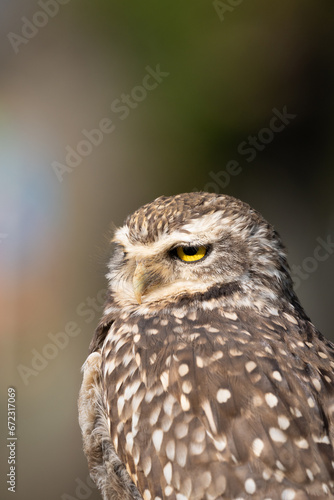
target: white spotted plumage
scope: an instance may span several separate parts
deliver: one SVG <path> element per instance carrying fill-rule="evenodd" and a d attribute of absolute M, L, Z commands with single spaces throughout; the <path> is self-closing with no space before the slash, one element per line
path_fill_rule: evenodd
<path fill-rule="evenodd" d="M 294 500 L 334 498 L 334 390 L 334 346 L 315 329 L 295 296 L 284 249 L 276 232 L 258 213 L 242 202 L 228 196 L 203 193 L 192 193 L 158 199 L 135 212 L 115 234 L 115 252 L 109 267 L 109 291 L 104 314 L 92 340 L 90 354 L 84 366 L 84 378 L 79 399 L 79 418 L 91 474 L 101 491 L 104 500 L 186 500 L 251 499 Z M 187 247 L 206 246 L 206 257 L 190 264 L 179 260 L 173 251 L 176 245 Z"/>

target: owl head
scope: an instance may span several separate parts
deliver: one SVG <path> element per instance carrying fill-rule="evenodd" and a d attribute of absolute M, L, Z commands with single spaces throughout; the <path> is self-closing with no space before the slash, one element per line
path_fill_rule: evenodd
<path fill-rule="evenodd" d="M 260 307 L 282 299 L 282 295 L 292 294 L 292 285 L 284 248 L 276 231 L 264 220 L 260 214 L 245 203 L 230 196 L 208 193 L 187 193 L 169 197 L 163 196 L 144 206 L 127 218 L 123 226 L 116 231 L 113 241 L 115 246 L 114 253 L 110 263 L 108 276 L 113 299 L 118 306 L 141 310 L 165 307 L 183 299 L 196 301 L 214 296 L 240 303 Z"/>

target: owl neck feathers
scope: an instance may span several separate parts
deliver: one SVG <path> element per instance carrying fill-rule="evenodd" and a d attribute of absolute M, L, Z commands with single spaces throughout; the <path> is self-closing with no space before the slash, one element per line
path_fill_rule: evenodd
<path fill-rule="evenodd" d="M 142 316 L 146 315 L 169 314 L 171 310 L 180 309 L 186 307 L 201 308 L 208 311 L 218 308 L 230 311 L 251 309 L 260 315 L 269 313 L 277 315 L 283 310 L 292 312 L 302 320 L 310 321 L 293 290 L 290 276 L 284 273 L 284 279 L 276 281 L 275 286 L 272 279 L 266 281 L 265 277 L 253 274 L 248 281 L 233 281 L 228 283 L 213 285 L 201 292 L 192 292 L 186 291 L 174 297 L 170 296 L 158 301 L 147 304 L 121 304 L 116 301 L 114 292 L 109 289 L 103 315 L 95 331 L 90 347 L 90 353 L 102 347 L 104 341 L 114 321 L 120 317 L 124 319 L 130 315 Z"/>

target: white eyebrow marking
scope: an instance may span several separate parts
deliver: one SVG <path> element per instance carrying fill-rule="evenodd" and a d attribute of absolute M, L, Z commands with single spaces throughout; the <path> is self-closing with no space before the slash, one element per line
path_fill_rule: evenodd
<path fill-rule="evenodd" d="M 143 257 L 152 257 L 163 252 L 168 250 L 176 245 L 192 244 L 193 245 L 206 245 L 213 242 L 214 239 L 218 239 L 221 233 L 221 224 L 218 223 L 222 216 L 222 211 L 218 211 L 213 214 L 208 214 L 184 224 L 181 228 L 170 233 L 163 233 L 159 234 L 159 239 L 146 245 L 140 242 L 134 243 L 130 242 L 129 228 L 125 225 L 117 230 L 114 237 L 114 242 L 121 244 L 130 256 Z M 225 223 L 228 220 L 224 219 Z"/>

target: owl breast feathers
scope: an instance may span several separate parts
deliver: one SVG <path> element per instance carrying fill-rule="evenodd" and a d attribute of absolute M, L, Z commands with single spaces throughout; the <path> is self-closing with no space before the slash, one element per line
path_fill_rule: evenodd
<path fill-rule="evenodd" d="M 83 367 L 83 381 L 79 399 L 79 420 L 91 475 L 101 491 L 104 500 L 197 500 L 240 499 L 279 500 L 334 499 L 334 352 L 333 345 L 318 332 L 308 318 L 294 293 L 284 248 L 277 233 L 257 212 L 244 203 L 229 196 L 204 193 L 192 193 L 159 198 L 136 211 L 115 234 L 113 255 L 109 265 L 109 289 L 103 316 L 91 342 L 90 353 Z"/>

